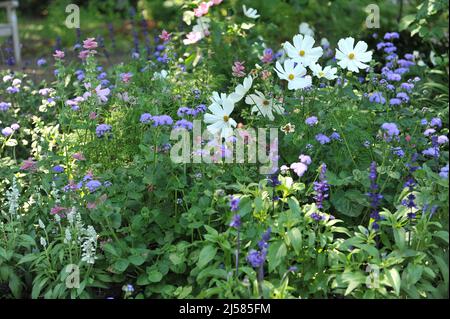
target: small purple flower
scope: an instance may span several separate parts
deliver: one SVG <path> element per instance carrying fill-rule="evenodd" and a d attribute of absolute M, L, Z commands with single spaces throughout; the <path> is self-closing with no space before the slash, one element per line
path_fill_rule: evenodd
<path fill-rule="evenodd" d="M 58 165 L 55 166 L 51 169 L 56 173 L 62 173 L 64 172 L 64 168 L 62 166 Z"/>
<path fill-rule="evenodd" d="M 310 156 L 301 154 L 299 157 L 301 163 L 303 163 L 307 165 L 309 165 L 313 162 L 312 161 Z"/>
<path fill-rule="evenodd" d="M 386 100 L 383 96 L 381 92 L 374 92 L 370 95 L 369 96 L 369 101 L 372 103 L 376 103 L 383 104 L 387 101 Z"/>
<path fill-rule="evenodd" d="M 436 130 L 432 128 L 429 128 L 425 130 L 423 134 L 425 135 L 423 136 L 429 136 L 435 133 L 436 131 Z"/>
<path fill-rule="evenodd" d="M 391 104 L 389 105 L 401 105 L 402 103 L 402 101 L 400 99 L 396 98 L 392 98 L 389 103 Z"/>
<path fill-rule="evenodd" d="M 340 133 L 334 132 L 330 135 L 330 139 L 333 140 L 341 140 L 341 138 L 339 134 Z"/>
<path fill-rule="evenodd" d="M 383 123 L 381 127 L 384 131 L 385 130 L 389 137 L 391 138 L 400 134 L 400 132 L 396 124 L 394 123 Z"/>
<path fill-rule="evenodd" d="M 172 125 L 173 123 L 173 121 L 171 117 L 167 115 L 157 115 L 159 116 L 154 116 L 152 117 L 153 125 L 154 126 L 156 127 L 166 125 Z"/>
<path fill-rule="evenodd" d="M 247 258 L 248 262 L 250 263 L 253 268 L 259 268 L 264 264 L 267 252 L 265 250 L 263 251 L 257 251 L 253 249 L 251 250 L 250 250 L 248 255 Z"/>
<path fill-rule="evenodd" d="M 447 136 L 443 135 L 439 136 L 438 135 L 437 142 L 439 144 L 445 144 L 449 143 L 449 140 Z"/>
<path fill-rule="evenodd" d="M 182 128 L 188 130 L 192 130 L 193 128 L 193 123 L 187 120 L 183 119 L 178 121 L 177 121 L 174 126 L 174 128 Z"/>
<path fill-rule="evenodd" d="M 14 131 L 11 127 L 7 127 L 1 130 L 3 136 L 4 135 L 6 137 L 8 137 L 14 133 Z"/>
<path fill-rule="evenodd" d="M 447 179 L 448 179 L 449 175 L 448 177 L 449 169 L 449 164 L 447 164 L 447 165 L 443 167 L 440 170 L 440 174 L 439 172 L 440 177 Z"/>
<path fill-rule="evenodd" d="M 399 33 L 395 32 L 389 32 L 384 35 L 384 40 L 388 40 L 399 39 Z"/>
<path fill-rule="evenodd" d="M 392 150 L 393 154 L 401 158 L 403 158 L 405 156 L 405 152 L 399 147 L 396 147 L 392 148 Z"/>
<path fill-rule="evenodd" d="M 4 112 L 9 111 L 7 110 L 11 107 L 11 103 L 4 102 L 0 102 L 0 111 Z"/>
<path fill-rule="evenodd" d="M 97 137 L 101 138 L 106 134 L 110 132 L 112 128 L 110 125 L 106 124 L 99 124 L 96 128 L 96 133 Z"/>
<path fill-rule="evenodd" d="M 414 89 L 414 84 L 410 83 L 402 83 L 401 86 L 401 88 L 407 91 L 408 92 L 412 91 L 413 87 Z"/>
<path fill-rule="evenodd" d="M 47 61 L 43 58 L 41 58 L 36 61 L 38 62 L 36 62 L 39 67 L 41 67 L 47 64 Z"/>
<path fill-rule="evenodd" d="M 442 126 L 442 120 L 439 118 L 433 118 L 432 120 L 431 118 L 430 125 L 432 127 L 436 127 L 441 128 Z"/>
<path fill-rule="evenodd" d="M 401 100 L 406 103 L 409 102 L 410 99 L 408 95 L 406 95 L 408 94 L 404 92 L 401 92 L 397 93 L 396 97 L 400 99 Z"/>
<path fill-rule="evenodd" d="M 143 113 L 140 117 L 140 122 L 144 124 L 145 124 L 149 123 L 152 119 L 152 115 L 148 113 Z"/>
<path fill-rule="evenodd" d="M 425 126 L 425 125 L 429 124 L 428 123 L 427 119 L 422 119 L 421 121 L 421 125 Z"/>
<path fill-rule="evenodd" d="M 292 163 L 290 166 L 291 169 L 300 177 L 302 177 L 307 170 L 308 168 L 309 167 L 305 164 L 307 163 Z"/>
<path fill-rule="evenodd" d="M 323 163 L 320 168 L 319 180 L 318 182 L 314 182 L 314 186 L 315 194 L 314 199 L 316 200 L 316 204 L 319 209 L 323 209 L 323 202 L 328 196 L 329 185 L 326 179 L 326 174 L 327 168 L 326 164 Z"/>
<path fill-rule="evenodd" d="M 19 130 L 20 129 L 20 125 L 16 123 L 14 123 L 9 127 L 15 131 Z"/>
<path fill-rule="evenodd" d="M 325 135 L 321 133 L 320 133 L 316 135 L 315 138 L 319 143 L 323 145 L 329 143 L 331 141 L 330 138 Z"/>
<path fill-rule="evenodd" d="M 315 116 L 310 116 L 312 117 L 308 117 L 305 121 L 305 125 L 306 124 L 310 126 L 312 126 L 318 123 L 318 118 Z"/>
<path fill-rule="evenodd" d="M 232 218 L 230 225 L 230 227 L 232 227 L 236 229 L 240 229 L 241 225 L 241 216 L 239 214 L 235 214 Z"/>
<path fill-rule="evenodd" d="M 98 188 L 102 186 L 101 182 L 100 182 L 97 180 L 91 180 L 86 183 L 86 187 L 88 188 L 91 193 L 95 192 Z"/>
<path fill-rule="evenodd" d="M 233 211 L 237 211 L 239 208 L 240 198 L 233 196 L 231 196 L 230 199 L 230 210 Z"/>

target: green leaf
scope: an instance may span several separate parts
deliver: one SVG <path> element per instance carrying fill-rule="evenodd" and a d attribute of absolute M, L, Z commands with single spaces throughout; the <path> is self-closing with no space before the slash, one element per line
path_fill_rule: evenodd
<path fill-rule="evenodd" d="M 413 14 L 409 14 L 411 15 L 407 15 L 402 18 L 399 25 L 399 31 L 402 31 L 407 29 L 415 20 L 415 15 Z"/>
<path fill-rule="evenodd" d="M 448 245 L 449 241 L 449 233 L 446 231 L 438 231 L 433 234 L 433 237 L 437 237 L 443 239 Z"/>
<path fill-rule="evenodd" d="M 392 286 L 397 297 L 400 293 L 401 281 L 400 276 L 396 268 L 392 268 L 387 271 L 386 275 L 389 282 Z"/>
<path fill-rule="evenodd" d="M 148 274 L 148 280 L 151 282 L 155 283 L 160 282 L 163 277 L 163 275 L 157 270 L 151 270 Z"/>
<path fill-rule="evenodd" d="M 214 247 L 210 245 L 206 246 L 200 251 L 199 258 L 197 265 L 199 268 L 203 268 L 204 267 L 212 260 L 213 260 L 217 252 L 217 249 Z"/>
<path fill-rule="evenodd" d="M 297 228 L 292 228 L 287 234 L 287 235 L 289 239 L 290 243 L 294 249 L 297 254 L 299 254 L 301 250 L 302 246 L 302 236 L 300 230 Z"/>
<path fill-rule="evenodd" d="M 272 272 L 283 260 L 287 253 L 287 249 L 285 244 L 284 243 L 284 242 L 279 241 L 269 246 L 268 258 L 269 268 L 269 272 Z"/>
<path fill-rule="evenodd" d="M 126 259 L 120 258 L 122 259 L 120 259 L 113 264 L 115 265 L 113 265 L 116 270 L 120 272 L 124 272 L 127 268 L 129 265 L 129 261 Z"/>
<path fill-rule="evenodd" d="M 128 259 L 133 265 L 138 266 L 142 265 L 145 262 L 146 258 L 140 255 L 133 255 L 135 256 L 130 256 Z"/>

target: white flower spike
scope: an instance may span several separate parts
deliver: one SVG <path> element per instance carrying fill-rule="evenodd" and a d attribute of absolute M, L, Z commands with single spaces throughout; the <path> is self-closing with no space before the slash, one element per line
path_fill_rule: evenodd
<path fill-rule="evenodd" d="M 336 59 L 339 60 L 338 65 L 345 69 L 354 72 L 359 73 L 359 69 L 365 69 L 370 66 L 364 63 L 369 63 L 372 59 L 372 51 L 367 51 L 368 46 L 366 42 L 360 41 L 354 46 L 355 39 L 351 37 L 347 37 L 347 38 L 339 40 L 338 45 L 338 49 L 336 49 Z"/>

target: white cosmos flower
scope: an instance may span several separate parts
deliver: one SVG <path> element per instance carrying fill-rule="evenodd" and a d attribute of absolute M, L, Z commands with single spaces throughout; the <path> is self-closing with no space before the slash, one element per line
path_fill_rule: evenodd
<path fill-rule="evenodd" d="M 288 89 L 293 90 L 302 89 L 311 86 L 312 82 L 311 76 L 306 76 L 306 69 L 300 64 L 295 64 L 295 60 L 289 59 L 284 62 L 283 68 L 279 62 L 276 63 L 275 69 L 280 79 L 288 81 Z"/>
<path fill-rule="evenodd" d="M 236 103 L 240 101 L 245 96 L 252 86 L 253 82 L 253 79 L 251 75 L 249 75 L 244 79 L 243 84 L 240 84 L 236 87 L 234 92 L 229 95 L 229 99 L 234 103 Z"/>
<path fill-rule="evenodd" d="M 267 99 L 262 92 L 255 90 L 255 94 L 250 94 L 245 98 L 245 103 L 253 106 L 251 110 L 252 113 L 256 113 L 263 116 L 269 118 L 272 122 L 274 119 L 273 111 L 279 114 L 283 114 L 284 108 L 278 103 L 272 99 Z"/>
<path fill-rule="evenodd" d="M 336 67 L 332 68 L 331 66 L 327 66 L 324 68 L 318 64 L 314 64 L 309 66 L 309 68 L 313 71 L 313 75 L 317 77 L 318 78 L 325 78 L 328 80 L 332 80 L 336 78 L 337 78 L 336 72 L 337 74 L 337 69 Z"/>
<path fill-rule="evenodd" d="M 222 138 L 227 138 L 233 135 L 233 127 L 236 127 L 237 125 L 236 121 L 230 117 L 230 115 L 234 108 L 234 102 L 229 99 L 224 99 L 221 104 L 214 102 L 208 107 L 212 114 L 208 113 L 204 114 L 204 122 L 208 124 L 207 129 L 210 133 L 214 135 L 220 132 Z"/>
<path fill-rule="evenodd" d="M 252 19 L 256 19 L 260 17 L 256 9 L 250 8 L 247 9 L 245 5 L 243 5 L 242 8 L 245 16 Z"/>
<path fill-rule="evenodd" d="M 313 48 L 315 41 L 311 36 L 298 34 L 293 39 L 293 45 L 287 41 L 283 47 L 289 57 L 299 63 L 306 67 L 312 64 L 316 63 L 323 53 L 323 49 L 321 47 L 317 47 Z"/>
<path fill-rule="evenodd" d="M 229 98 L 229 96 L 227 94 L 223 93 L 219 93 L 215 91 L 212 93 L 212 97 L 210 97 L 210 99 L 214 104 L 214 102 L 218 104 L 222 105 L 223 101 Z"/>
<path fill-rule="evenodd" d="M 314 37 L 314 32 L 312 28 L 310 27 L 308 23 L 304 22 L 302 22 L 299 26 L 299 33 L 304 35 L 308 35 L 312 37 Z"/>
<path fill-rule="evenodd" d="M 350 71 L 359 73 L 359 69 L 365 69 L 370 66 L 366 64 L 372 60 L 372 51 L 367 51 L 368 46 L 366 42 L 360 41 L 354 46 L 355 39 L 351 37 L 347 37 L 347 38 L 339 40 L 338 45 L 338 49 L 336 49 L 336 59 L 339 60 L 338 65 L 344 69 L 348 69 Z"/>

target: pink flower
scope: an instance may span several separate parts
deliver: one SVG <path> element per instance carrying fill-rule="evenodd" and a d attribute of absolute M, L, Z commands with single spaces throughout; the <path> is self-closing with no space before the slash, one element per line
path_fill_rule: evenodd
<path fill-rule="evenodd" d="M 83 48 L 87 49 L 88 50 L 94 49 L 98 47 L 98 43 L 95 40 L 95 38 L 89 38 L 83 41 Z"/>
<path fill-rule="evenodd" d="M 96 112 L 91 112 L 89 115 L 89 119 L 94 120 L 98 117 L 97 116 Z"/>
<path fill-rule="evenodd" d="M 26 160 L 25 159 L 20 168 L 20 170 L 36 171 L 37 167 L 36 168 L 37 163 L 38 162 L 34 161 L 30 158 Z"/>
<path fill-rule="evenodd" d="M 74 154 L 73 153 L 72 157 L 77 160 L 82 161 L 86 160 L 85 155 L 84 157 L 83 153 L 79 152 Z"/>
<path fill-rule="evenodd" d="M 236 61 L 232 67 L 232 75 L 236 77 L 243 77 L 246 75 L 244 71 L 245 71 L 245 69 L 244 62 L 242 62 Z"/>
<path fill-rule="evenodd" d="M 110 93 L 110 89 L 108 88 L 102 89 L 100 84 L 95 89 L 95 91 L 98 97 L 101 102 L 106 102 L 108 101 L 108 97 L 107 97 Z"/>
<path fill-rule="evenodd" d="M 78 56 L 80 59 L 85 60 L 89 55 L 93 55 L 97 53 L 97 51 L 93 50 L 84 50 L 80 52 Z"/>
<path fill-rule="evenodd" d="M 261 77 L 263 80 L 267 80 L 271 75 L 271 72 L 268 70 L 263 70 L 261 73 Z"/>
<path fill-rule="evenodd" d="M 120 75 L 121 79 L 124 83 L 128 83 L 131 79 L 133 75 L 133 74 L 129 72 L 127 73 L 121 73 Z"/>
<path fill-rule="evenodd" d="M 290 166 L 291 169 L 300 177 L 302 177 L 307 170 L 308 168 L 308 166 L 303 163 L 292 163 Z"/>
<path fill-rule="evenodd" d="M 166 42 L 170 41 L 171 37 L 171 33 L 169 33 L 165 30 L 163 30 L 161 34 L 160 33 L 159 38 L 165 42 Z"/>
<path fill-rule="evenodd" d="M 63 207 L 57 206 L 56 206 L 51 209 L 50 214 L 55 215 L 57 214 L 58 215 L 61 217 L 65 217 L 65 216 L 62 212 L 68 209 Z"/>
<path fill-rule="evenodd" d="M 218 4 L 222 3 L 223 0 L 212 0 L 208 2 L 212 3 L 212 5 L 220 5 Z"/>
<path fill-rule="evenodd" d="M 205 2 L 203 2 L 197 7 L 199 8 L 194 9 L 194 15 L 197 17 L 202 17 L 202 16 L 207 14 L 209 10 L 210 4 Z"/>
<path fill-rule="evenodd" d="M 199 32 L 195 32 L 193 31 L 188 34 L 187 33 L 186 39 L 183 40 L 184 45 L 194 44 L 195 43 L 202 39 L 202 34 Z"/>
<path fill-rule="evenodd" d="M 63 51 L 57 50 L 56 50 L 54 54 L 53 53 L 54 58 L 59 60 L 64 58 L 65 57 L 65 53 Z"/>

